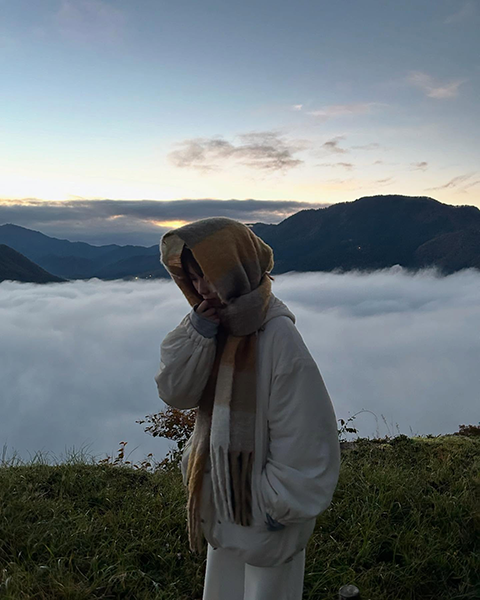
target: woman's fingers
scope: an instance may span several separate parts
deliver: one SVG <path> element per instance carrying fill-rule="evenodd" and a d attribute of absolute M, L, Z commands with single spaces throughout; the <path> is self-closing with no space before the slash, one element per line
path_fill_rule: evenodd
<path fill-rule="evenodd" d="M 203 300 L 199 305 L 197 309 L 198 312 L 204 312 L 210 308 L 208 302 L 205 300 Z"/>
<path fill-rule="evenodd" d="M 209 305 L 203 306 L 202 307 L 203 302 L 197 309 L 197 313 L 198 312 L 205 315 L 211 314 L 216 310 L 212 307 L 207 306 Z"/>
<path fill-rule="evenodd" d="M 197 308 L 197 312 L 204 317 L 209 318 L 215 322 L 219 323 L 220 321 L 215 307 L 210 306 L 207 300 L 203 300 Z"/>
<path fill-rule="evenodd" d="M 212 306 L 211 307 L 209 303 L 205 300 L 200 303 L 200 304 L 197 310 L 198 311 L 204 314 L 212 314 L 216 312 L 216 308 Z"/>

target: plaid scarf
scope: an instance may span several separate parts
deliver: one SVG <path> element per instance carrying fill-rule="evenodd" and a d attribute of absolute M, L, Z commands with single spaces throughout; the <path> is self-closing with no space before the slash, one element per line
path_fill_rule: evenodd
<path fill-rule="evenodd" d="M 271 281 L 267 274 L 274 268 L 273 250 L 243 223 L 224 217 L 214 217 L 200 220 L 167 232 L 161 239 L 161 261 L 192 307 L 203 300 L 182 268 L 181 253 L 185 244 L 189 247 L 207 279 L 226 306 L 217 309 L 220 320 L 216 342 L 216 353 L 212 370 L 199 402 L 187 470 L 188 490 L 187 515 L 189 544 L 192 551 L 202 552 L 204 542 L 200 521 L 200 506 L 203 476 L 208 456 L 210 455 L 214 504 L 218 515 L 231 522 L 249 527 L 252 520 L 252 472 L 255 444 L 257 332 L 264 322 L 271 294 Z"/>

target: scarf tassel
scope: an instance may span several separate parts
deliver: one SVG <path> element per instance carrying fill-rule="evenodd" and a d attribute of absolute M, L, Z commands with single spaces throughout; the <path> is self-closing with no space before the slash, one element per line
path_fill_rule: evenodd
<path fill-rule="evenodd" d="M 212 452 L 212 484 L 214 495 L 214 502 L 217 513 L 225 520 L 245 526 L 250 526 L 252 521 L 252 494 L 251 487 L 254 451 L 227 451 L 222 447 L 218 447 L 218 453 Z"/>
<path fill-rule="evenodd" d="M 187 466 L 188 498 L 187 507 L 187 526 L 190 550 L 199 553 L 203 550 L 204 542 L 204 538 L 201 526 L 200 506 L 203 481 L 203 477 L 197 476 L 203 473 L 205 466 L 206 456 L 199 453 L 196 449 L 192 447 Z"/>

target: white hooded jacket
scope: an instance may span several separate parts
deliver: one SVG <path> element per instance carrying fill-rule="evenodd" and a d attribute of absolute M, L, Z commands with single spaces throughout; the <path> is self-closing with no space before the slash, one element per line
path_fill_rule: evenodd
<path fill-rule="evenodd" d="M 338 480 L 340 464 L 340 451 L 335 413 L 328 393 L 318 368 L 295 325 L 295 316 L 281 300 L 272 294 L 266 318 L 257 335 L 257 400 L 255 450 L 252 479 L 253 524 L 248 527 L 220 520 L 215 513 L 212 495 L 209 459 L 206 466 L 202 488 L 201 518 L 205 538 L 213 546 L 232 550 L 247 563 L 262 567 L 277 566 L 288 561 L 305 547 L 315 527 L 316 517 L 329 506 Z M 160 398 L 169 405 L 181 410 L 197 407 L 214 362 L 217 337 L 205 337 L 194 327 L 189 312 L 174 330 L 167 334 L 161 345 L 160 369 L 155 378 Z M 184 449 L 181 468 L 184 486 L 191 438 Z"/>

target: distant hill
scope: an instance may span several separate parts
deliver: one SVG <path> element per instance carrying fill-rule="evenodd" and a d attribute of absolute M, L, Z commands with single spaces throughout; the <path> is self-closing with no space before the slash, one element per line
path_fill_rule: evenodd
<path fill-rule="evenodd" d="M 254 224 L 251 229 L 275 250 L 275 274 L 291 271 L 372 270 L 398 265 L 412 269 L 436 265 L 444 275 L 469 267 L 480 269 L 480 210 L 473 206 L 455 206 L 444 204 L 427 197 L 385 195 L 360 198 L 355 201 L 335 204 L 323 209 L 302 210 L 276 225 Z"/>
<path fill-rule="evenodd" d="M 372 270 L 390 267 L 397 264 L 413 270 L 436 265 L 441 273 L 447 274 L 469 267 L 480 269 L 480 210 L 473 206 L 452 206 L 428 197 L 416 197 L 396 195 L 379 195 L 360 198 L 354 201 L 334 204 L 325 208 L 302 210 L 275 225 L 260 223 L 248 224 L 254 232 L 273 248 L 275 257 L 274 275 L 292 271 Z M 96 277 L 106 279 L 139 277 L 170 278 L 160 261 L 158 244 L 150 247 L 109 245 L 95 246 L 85 243 L 57 239 L 16 225 L 9 224 L 0 226 L 0 242 L 8 245 L 56 276 L 72 279 Z"/>
<path fill-rule="evenodd" d="M 50 237 L 39 232 L 12 224 L 0 225 L 0 242 L 10 246 L 53 274 L 66 279 L 77 279 L 97 277 L 103 279 L 111 279 L 137 276 L 140 271 L 159 271 L 165 277 L 169 276 L 160 261 L 158 245 L 148 247 L 128 245 L 124 246 L 115 245 L 95 246 L 82 242 L 73 242 Z"/>
<path fill-rule="evenodd" d="M 3 244 L 0 244 L 0 281 L 9 280 L 14 280 L 24 282 L 46 283 L 53 282 L 59 282 L 64 280 L 49 273 L 34 263 L 18 252 Z"/>

